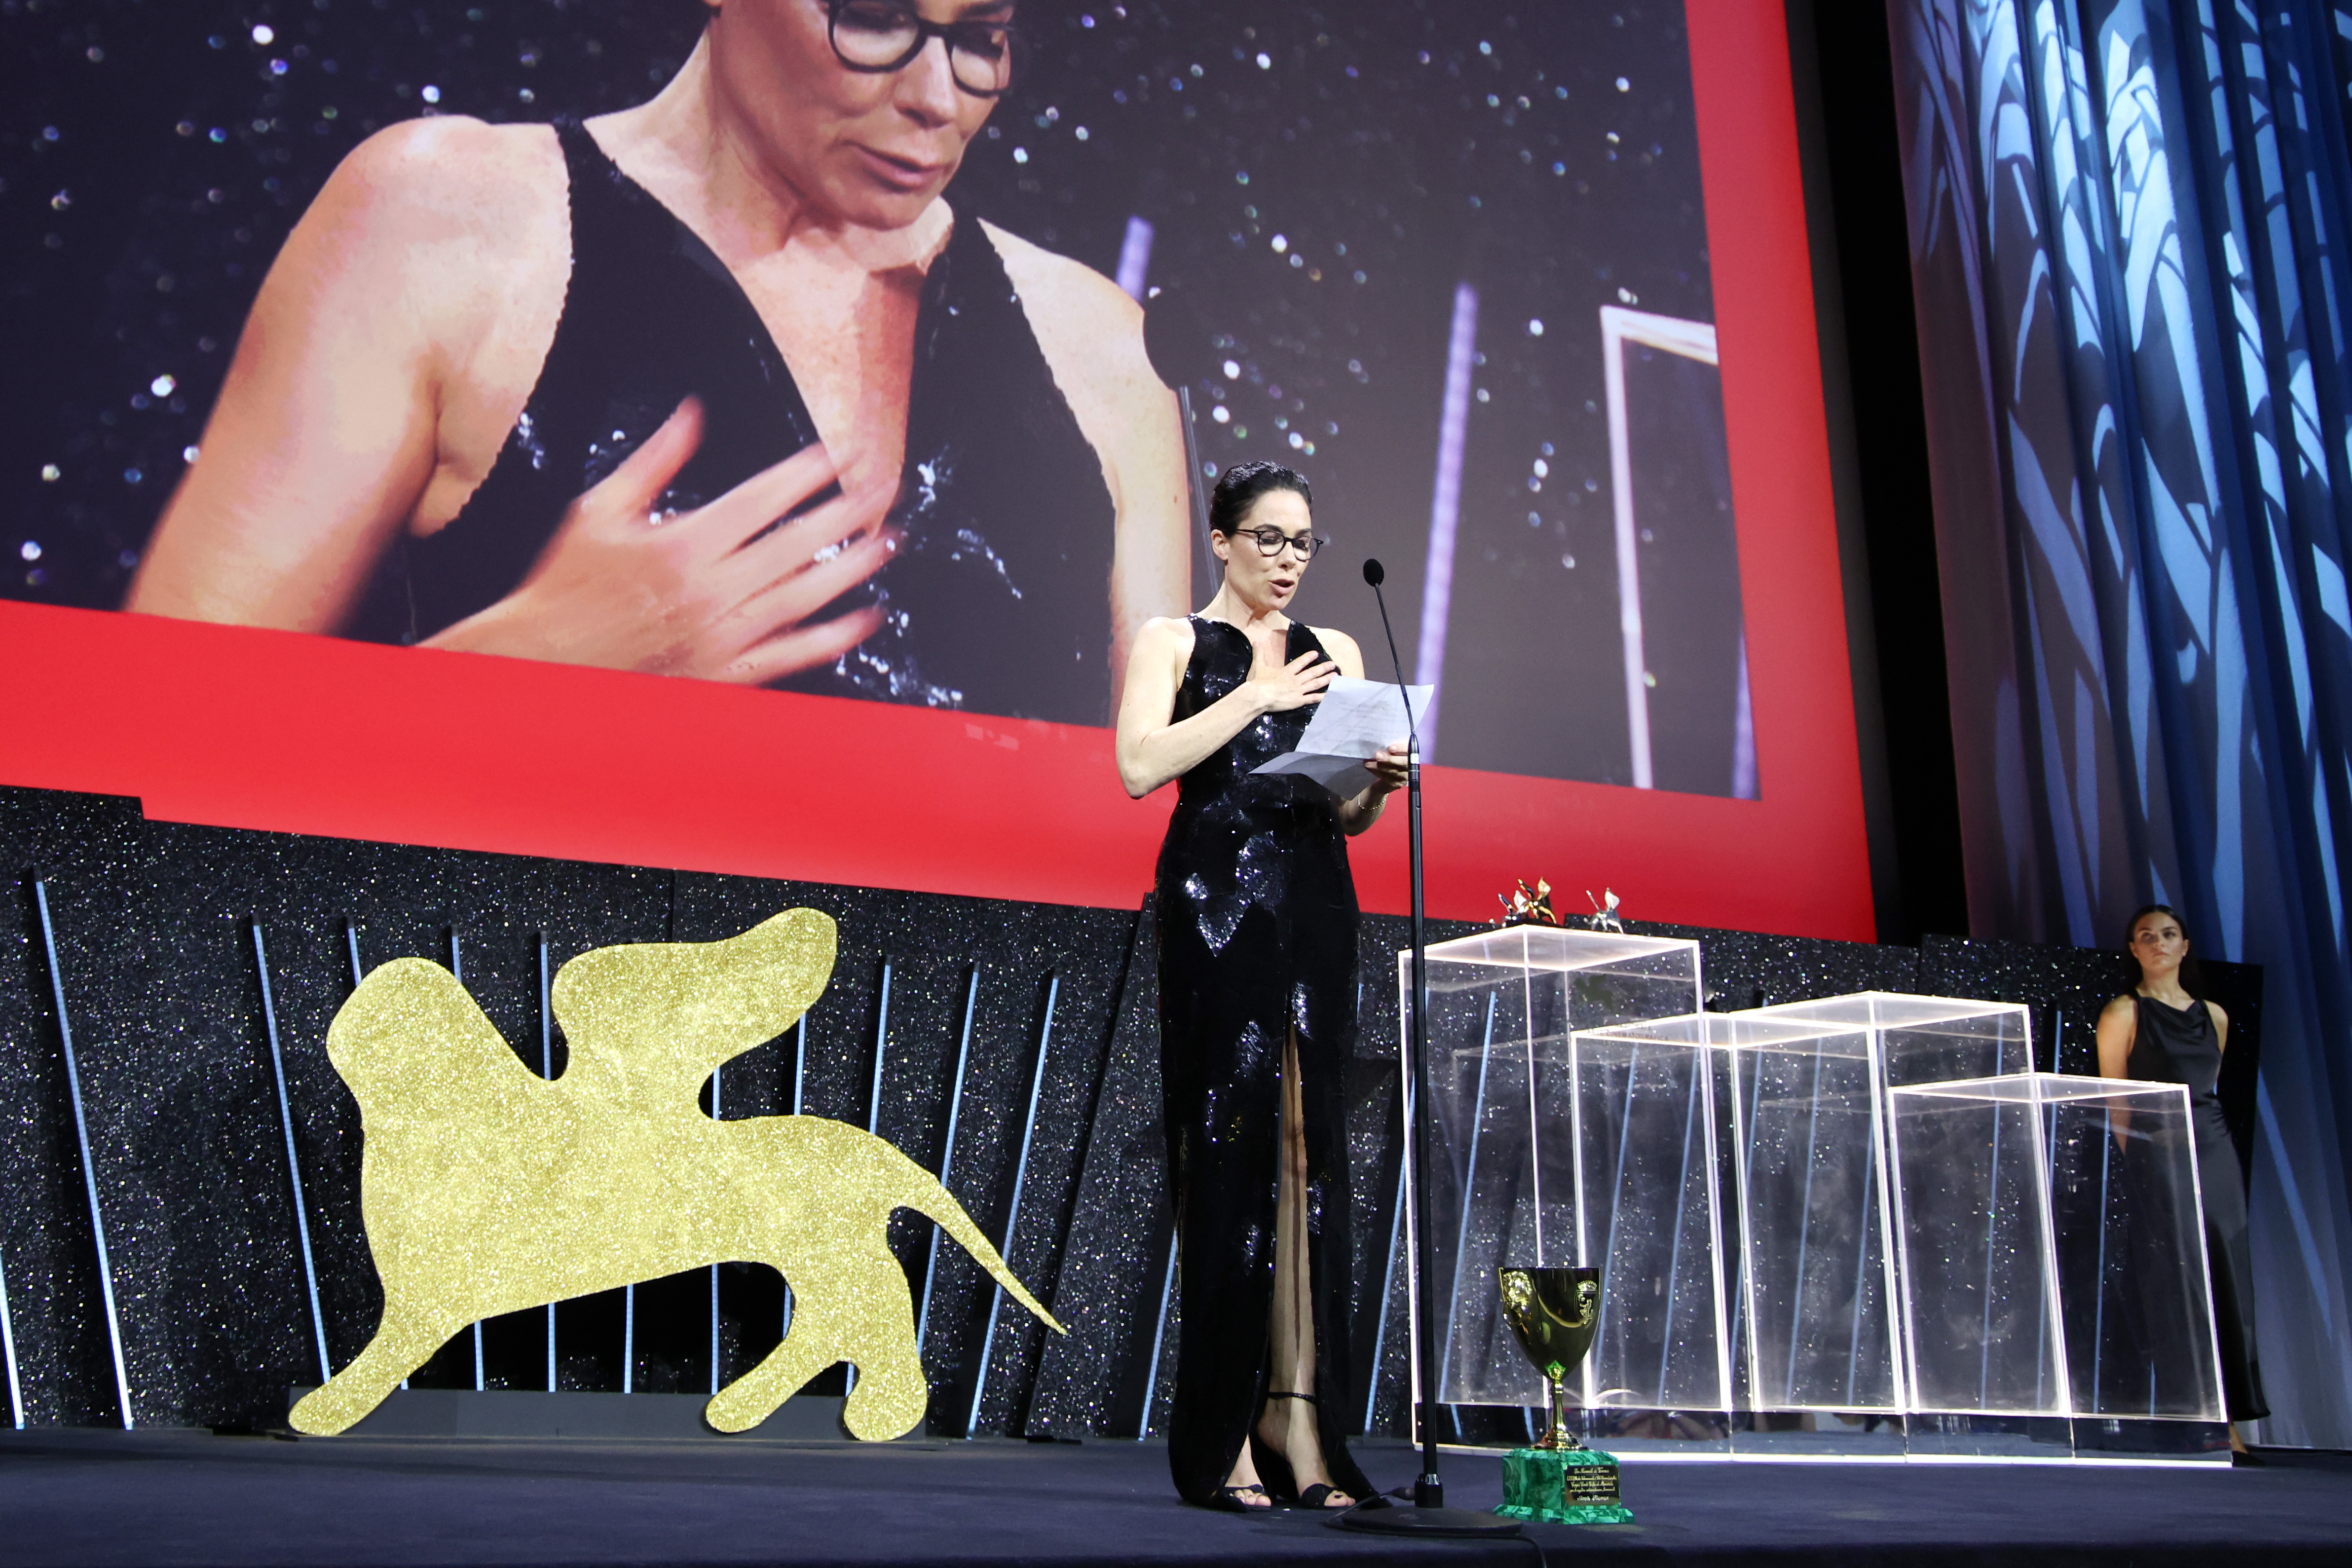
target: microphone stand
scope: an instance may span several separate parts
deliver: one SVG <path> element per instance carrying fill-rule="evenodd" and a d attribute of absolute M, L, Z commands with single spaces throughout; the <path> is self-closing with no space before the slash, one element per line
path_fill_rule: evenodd
<path fill-rule="evenodd" d="M 1421 1473 L 1415 1478 L 1412 1506 L 1349 1509 L 1329 1521 L 1337 1526 L 1370 1531 L 1442 1536 L 1514 1537 L 1521 1532 L 1517 1521 L 1477 1510 L 1445 1507 L 1438 1458 L 1437 1421 L 1438 1352 L 1433 1337 L 1435 1262 L 1428 1205 L 1432 1109 L 1426 1045 L 1427 992 L 1422 771 L 1417 729 L 1381 587 L 1385 573 L 1378 560 L 1366 560 L 1362 576 L 1374 590 L 1408 721 L 1408 804 L 1412 1010 L 1409 1053 L 1414 1115 L 1411 1118 L 1415 1177 L 1411 1184 L 1415 1256 L 1413 1292 Z"/>

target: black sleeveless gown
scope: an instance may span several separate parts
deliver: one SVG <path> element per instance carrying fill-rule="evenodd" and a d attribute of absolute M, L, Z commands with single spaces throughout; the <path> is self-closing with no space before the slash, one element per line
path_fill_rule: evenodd
<path fill-rule="evenodd" d="M 778 683 L 789 689 L 1092 725 L 1107 723 L 1111 705 L 1109 583 L 1116 515 L 1097 459 L 1056 387 L 995 248 L 976 219 L 959 213 L 949 242 L 927 272 L 919 305 L 902 486 L 891 520 L 907 533 L 897 560 L 821 616 L 878 602 L 885 624 L 848 656 Z M 379 565 L 346 636 L 413 644 L 501 599 L 519 585 L 574 499 L 610 473 L 691 394 L 705 405 L 704 441 L 661 500 L 673 510 L 701 505 L 817 439 L 815 426 L 783 357 L 745 292 L 713 251 L 656 199 L 619 170 L 576 120 L 554 123 L 569 176 L 572 268 L 562 315 L 534 390 L 488 476 L 451 523 L 422 540 L 404 535 Z"/>
<path fill-rule="evenodd" d="M 2126 1071 L 2134 1079 L 2185 1084 L 2189 1091 L 2193 1133 L 2226 1411 L 2231 1422 L 2257 1419 L 2269 1414 L 2262 1391 L 2255 1340 L 2249 1217 L 2242 1168 L 2215 1089 L 2223 1059 L 2221 1043 L 2207 1008 L 2200 1000 L 2184 1011 L 2139 994 L 2135 1038 Z"/>
<path fill-rule="evenodd" d="M 1267 1389 L 1278 1188 L 1280 1076 L 1286 1039 L 1296 1032 L 1307 1171 L 1307 1210 L 1320 1442 L 1335 1483 L 1360 1500 L 1374 1492 L 1345 1448 L 1349 1354 L 1347 1279 L 1351 1250 L 1342 1077 L 1355 1037 L 1358 910 L 1343 834 L 1328 795 L 1305 779 L 1252 777 L 1249 770 L 1294 747 L 1312 712 L 1307 708 L 1264 716 L 1184 775 L 1159 860 L 1155 884 L 1165 1122 L 1180 1242 L 1181 1328 L 1170 1442 L 1171 1469 L 1181 1496 L 1207 1503 L 1228 1479 Z M 1254 650 L 1239 627 L 1193 616 L 1194 647 L 1173 708 L 1177 721 L 1202 710 L 1249 678 Z M 1323 649 L 1309 627 L 1292 623 L 1285 658 Z"/>

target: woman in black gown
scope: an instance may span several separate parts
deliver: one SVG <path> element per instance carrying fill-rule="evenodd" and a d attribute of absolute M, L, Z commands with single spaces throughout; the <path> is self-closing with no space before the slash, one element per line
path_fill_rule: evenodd
<path fill-rule="evenodd" d="M 1253 776 L 1250 770 L 1293 747 L 1334 675 L 1362 676 L 1360 651 L 1346 635 L 1294 622 L 1285 614 L 1316 549 L 1307 482 L 1274 463 L 1243 463 L 1222 476 L 1212 504 L 1212 545 L 1224 567 L 1223 586 L 1199 615 L 1148 623 L 1130 657 L 1117 733 L 1118 766 L 1132 797 L 1181 780 L 1156 878 L 1165 1116 L 1180 1243 L 1181 1323 L 1169 1453 L 1178 1490 L 1190 1501 L 1248 1511 L 1283 1500 L 1338 1509 L 1371 1494 L 1344 1442 L 1349 1212 L 1341 1075 L 1354 1040 L 1358 911 L 1344 839 L 1370 826 L 1406 773 L 1402 745 L 1368 763 L 1363 790 L 1344 802 L 1301 778 Z"/>
<path fill-rule="evenodd" d="M 2189 1090 L 2213 1308 L 2232 1449 L 2246 1452 L 2236 1424 L 2266 1416 L 2256 1352 L 2247 1200 L 2242 1165 L 2216 1091 L 2230 1024 L 2220 1005 L 2195 998 L 2183 984 L 2190 947 L 2175 910 L 2154 904 L 2136 912 L 2127 927 L 2126 953 L 2138 968 L 2134 994 L 2114 998 L 2100 1014 L 2096 1037 L 2101 1076 L 2185 1084 Z"/>

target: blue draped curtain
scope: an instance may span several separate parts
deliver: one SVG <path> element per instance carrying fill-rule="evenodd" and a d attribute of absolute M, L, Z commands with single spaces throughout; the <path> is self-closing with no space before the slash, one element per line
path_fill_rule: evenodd
<path fill-rule="evenodd" d="M 2352 619 L 2344 542 L 2352 523 L 2352 250 L 2351 5 L 2204 0 L 1889 0 L 1971 922 L 1977 935 L 2114 946 L 2138 903 L 2177 905 L 2202 951 L 2264 966 L 2265 1000 L 2252 1194 L 2260 1338 L 2273 1442 L 2352 1447 L 2352 1224 L 2346 1158 L 2352 1124 L 2352 962 L 2347 962 L 2345 878 L 2352 868 Z"/>

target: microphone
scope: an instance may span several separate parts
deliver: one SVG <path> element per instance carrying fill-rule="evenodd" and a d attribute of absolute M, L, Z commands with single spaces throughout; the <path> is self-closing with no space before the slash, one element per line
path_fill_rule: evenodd
<path fill-rule="evenodd" d="M 1403 679 L 1401 662 L 1381 589 L 1385 578 L 1384 567 L 1377 558 L 1366 558 L 1362 567 L 1362 578 L 1374 591 L 1407 717 L 1411 753 L 1417 763 L 1418 753 L 1417 728 L 1411 707 L 1409 691 Z"/>

